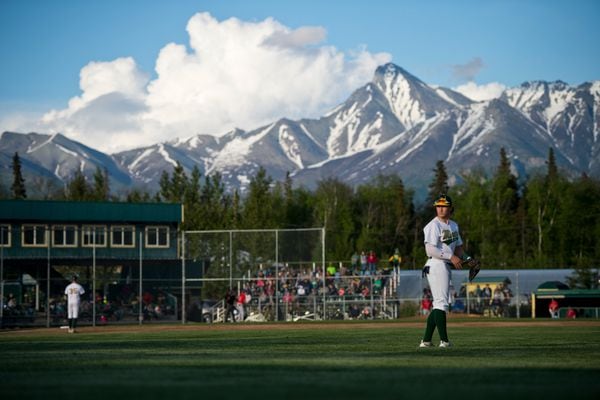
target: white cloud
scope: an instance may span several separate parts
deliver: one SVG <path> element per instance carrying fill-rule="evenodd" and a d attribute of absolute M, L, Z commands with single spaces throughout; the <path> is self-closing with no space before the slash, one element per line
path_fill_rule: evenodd
<path fill-rule="evenodd" d="M 141 115 L 145 110 L 146 86 L 149 80 L 147 74 L 139 70 L 134 60 L 129 58 L 120 58 L 110 62 L 91 62 L 80 71 L 80 87 L 82 91 L 81 96 L 75 97 L 69 101 L 68 108 L 61 110 L 51 110 L 44 115 L 39 124 L 41 131 L 60 132 L 89 146 L 106 151 L 111 151 L 134 146 L 139 143 L 141 128 Z"/>
<path fill-rule="evenodd" d="M 454 88 L 452 89 L 456 91 L 475 101 L 480 101 L 489 100 L 500 97 L 502 93 L 507 87 L 501 83 L 495 82 L 479 85 L 471 81 Z"/>
<path fill-rule="evenodd" d="M 71 99 L 67 108 L 46 113 L 40 123 L 47 131 L 60 132 L 93 147 L 110 152 L 202 133 L 220 135 L 235 127 L 254 129 L 282 117 L 295 118 L 320 116 L 340 102 L 360 85 L 369 81 L 378 65 L 391 61 L 391 56 L 386 53 L 371 54 L 363 48 L 347 55 L 333 47 L 321 44 L 327 35 L 322 27 L 303 27 L 293 30 L 270 18 L 260 22 L 245 22 L 234 17 L 220 22 L 207 13 L 198 13 L 188 21 L 189 46 L 171 43 L 163 47 L 156 61 L 156 79 L 149 81 L 147 74 L 139 70 L 133 58 L 121 58 L 107 62 L 91 62 L 80 71 L 81 95 Z"/>

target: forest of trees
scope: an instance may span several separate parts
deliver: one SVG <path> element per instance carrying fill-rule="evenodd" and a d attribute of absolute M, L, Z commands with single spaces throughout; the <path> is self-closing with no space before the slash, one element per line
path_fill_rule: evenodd
<path fill-rule="evenodd" d="M 326 227 L 326 260 L 348 260 L 354 251 L 375 250 L 382 260 L 392 254 L 397 247 L 402 255 L 404 268 L 420 268 L 425 259 L 421 228 L 434 216 L 431 200 L 440 193 L 449 193 L 456 205 L 453 217 L 459 224 L 467 252 L 480 258 L 487 268 L 574 268 L 585 274 L 597 269 L 600 259 L 600 180 L 585 176 L 569 179 L 557 169 L 552 149 L 550 149 L 545 170 L 521 182 L 511 171 L 510 161 L 502 148 L 498 167 L 489 175 L 482 171 L 471 171 L 448 189 L 448 175 L 442 160 L 432 166 L 433 178 L 429 186 L 428 197 L 424 204 L 415 204 L 414 192 L 405 186 L 400 176 L 374 176 L 372 181 L 354 188 L 334 178 L 319 181 L 315 190 L 294 187 L 289 174 L 283 182 L 274 182 L 262 167 L 252 178 L 245 194 L 227 191 L 220 175 L 202 176 L 197 167 L 188 176 L 179 164 L 170 172 L 164 171 L 160 180 L 160 190 L 156 193 L 147 193 L 134 188 L 123 198 L 111 197 L 108 173 L 98 169 L 89 183 L 80 171 L 52 198 L 81 201 L 178 202 L 185 204 L 185 230 L 293 228 Z M 13 162 L 13 186 L 0 189 L 1 197 L 27 200 L 27 182 L 22 178 L 19 157 L 16 153 Z"/>

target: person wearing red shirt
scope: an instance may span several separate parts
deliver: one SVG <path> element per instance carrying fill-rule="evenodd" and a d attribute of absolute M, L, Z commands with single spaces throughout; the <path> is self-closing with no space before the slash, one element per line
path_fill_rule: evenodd
<path fill-rule="evenodd" d="M 551 318 L 559 318 L 558 309 L 559 311 L 559 305 L 557 301 L 553 298 L 552 299 L 549 305 L 549 311 Z"/>

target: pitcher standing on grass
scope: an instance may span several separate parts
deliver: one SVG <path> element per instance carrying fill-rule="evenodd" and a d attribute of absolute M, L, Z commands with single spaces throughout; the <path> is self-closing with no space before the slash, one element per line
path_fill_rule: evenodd
<path fill-rule="evenodd" d="M 453 211 L 453 204 L 451 198 L 446 195 L 440 195 L 433 204 L 436 211 L 436 217 L 427 224 L 424 229 L 424 242 L 428 259 L 423 270 L 423 277 L 427 276 L 433 299 L 433 309 L 428 317 L 425 333 L 419 347 L 432 347 L 432 335 L 437 327 L 440 338 L 440 347 L 450 347 L 447 331 L 446 317 L 449 307 L 451 268 L 462 269 L 463 244 L 457 223 L 450 219 Z"/>

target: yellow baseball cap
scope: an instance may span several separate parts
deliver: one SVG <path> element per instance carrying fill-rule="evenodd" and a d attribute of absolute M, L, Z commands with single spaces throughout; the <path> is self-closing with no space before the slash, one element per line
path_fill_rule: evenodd
<path fill-rule="evenodd" d="M 441 207 L 452 207 L 453 205 L 452 199 L 448 196 L 444 194 L 442 194 L 434 201 L 433 206 L 436 207 L 440 206 Z"/>

